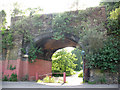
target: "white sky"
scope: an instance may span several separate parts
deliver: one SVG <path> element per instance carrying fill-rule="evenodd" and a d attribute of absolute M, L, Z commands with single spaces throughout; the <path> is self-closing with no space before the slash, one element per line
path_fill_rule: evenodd
<path fill-rule="evenodd" d="M 69 52 L 70 52 L 76 48 L 72 47 L 66 47 L 65 49 Z"/>
<path fill-rule="evenodd" d="M 65 10 L 69 10 L 67 9 L 70 8 L 71 4 L 75 1 L 78 1 L 79 3 L 80 10 L 81 9 L 86 8 L 86 7 L 97 6 L 98 5 L 100 0 L 0 0 L 0 9 L 7 9 L 8 10 L 12 9 L 12 7 L 13 3 L 18 2 L 22 7 L 20 8 L 25 9 L 29 7 L 33 7 L 34 8 L 39 6 L 44 9 L 44 11 L 48 13 L 55 12 L 59 12 L 60 10 L 60 12 Z"/>
<path fill-rule="evenodd" d="M 0 10 L 4 9 L 7 13 L 7 19 L 11 18 L 10 17 L 10 13 L 12 13 L 9 11 L 13 9 L 13 3 L 18 2 L 19 5 L 20 3 L 21 9 L 25 10 L 23 9 L 30 8 L 34 8 L 41 7 L 43 9 L 43 13 L 51 13 L 60 12 L 69 11 L 71 6 L 75 0 L 0 0 Z M 99 5 L 100 0 L 76 0 L 79 1 L 79 6 L 78 4 L 79 9 L 84 9 L 88 7 L 94 7 Z M 73 10 L 77 9 L 76 8 L 76 7 L 72 9 Z"/>

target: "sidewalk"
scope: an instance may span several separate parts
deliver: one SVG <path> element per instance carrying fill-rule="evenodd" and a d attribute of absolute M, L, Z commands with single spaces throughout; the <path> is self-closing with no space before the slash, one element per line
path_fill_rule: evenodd
<path fill-rule="evenodd" d="M 5 88 L 118 88 L 118 84 L 109 84 L 111 85 L 105 84 L 92 84 L 82 83 L 83 79 L 84 78 L 78 78 L 78 76 L 79 72 L 78 72 L 74 75 L 66 77 L 66 79 L 67 83 L 62 84 L 64 83 L 45 83 L 41 82 L 43 83 L 38 83 L 34 81 L 34 82 L 27 81 L 27 82 L 20 81 L 16 82 L 2 82 L 2 87 Z M 64 79 L 62 78 L 64 77 L 55 77 L 56 80 L 58 80 L 58 78 Z"/>
<path fill-rule="evenodd" d="M 70 85 L 66 83 L 65 84 L 55 83 L 43 83 L 39 84 L 41 83 L 31 82 L 2 82 L 2 88 L 118 88 L 118 85 L 116 84 L 109 84 L 111 85 L 103 84 L 87 84 L 87 83 L 79 85 Z"/>

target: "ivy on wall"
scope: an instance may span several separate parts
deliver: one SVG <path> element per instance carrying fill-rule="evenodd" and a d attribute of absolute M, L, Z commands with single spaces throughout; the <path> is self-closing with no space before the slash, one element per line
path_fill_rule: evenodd
<path fill-rule="evenodd" d="M 2 39 L 2 44 L 3 42 L 2 48 L 11 49 L 12 48 L 14 43 L 13 42 L 13 35 L 12 31 L 8 30 L 10 31 L 4 31 L 4 33 L 2 33 L 3 38 Z"/>
<path fill-rule="evenodd" d="M 98 51 L 99 52 L 93 53 L 86 55 L 87 63 L 88 61 L 87 66 L 92 69 L 95 68 L 93 69 L 97 68 L 101 69 L 103 71 L 107 71 L 105 70 L 112 72 L 117 72 L 118 68 L 118 66 L 117 66 L 119 62 L 120 59 L 119 54 L 120 54 L 119 52 L 120 48 L 118 46 L 120 45 L 120 41 L 119 43 L 118 39 L 114 38 L 114 36 L 111 36 L 107 38 L 107 41 L 105 41 L 104 46 L 103 48 L 99 48 Z"/>
<path fill-rule="evenodd" d="M 22 19 L 17 21 L 14 25 L 13 29 L 18 31 L 15 31 L 16 33 L 22 36 L 23 36 L 23 48 L 21 48 L 23 54 L 29 53 L 28 54 L 28 59 L 31 63 L 36 61 L 37 55 L 37 53 L 42 53 L 41 48 L 36 47 L 34 44 L 33 39 L 35 38 L 33 34 L 32 33 L 32 29 L 33 31 L 36 27 L 37 28 L 39 32 L 36 33 L 40 33 L 41 25 L 42 27 L 42 22 L 41 22 L 39 17 L 42 15 L 34 15 L 36 16 L 31 17 L 33 16 L 26 17 L 22 17 Z M 28 52 L 26 52 L 26 45 L 28 45 L 29 43 L 29 47 L 30 47 Z"/>
<path fill-rule="evenodd" d="M 91 13 L 95 10 L 91 8 L 87 10 L 82 10 L 70 12 L 61 13 L 56 15 L 55 16 L 52 21 L 53 31 L 55 31 L 53 39 L 54 39 L 58 40 L 62 38 L 63 40 L 64 38 L 64 33 L 71 33 L 75 35 L 79 36 L 80 32 L 81 34 L 81 29 L 84 27 L 81 25 L 81 21 L 85 21 L 86 23 L 87 19 L 86 17 L 91 14 Z"/>
<path fill-rule="evenodd" d="M 86 58 L 88 63 L 88 67 L 91 68 L 99 68 L 102 70 L 109 70 L 113 72 L 115 72 L 116 68 L 116 64 L 117 65 L 119 61 L 118 52 L 119 50 L 115 47 L 118 47 L 119 43 L 118 40 L 111 37 L 111 39 L 105 40 L 107 36 L 105 36 L 105 29 L 103 24 L 102 21 L 97 22 L 97 21 L 94 17 L 92 24 L 89 18 L 85 18 L 89 15 L 94 11 L 94 9 L 90 9 L 90 11 L 79 11 L 72 13 L 66 12 L 68 13 L 58 14 L 54 16 L 51 22 L 45 23 L 49 25 L 50 23 L 52 24 L 52 28 L 55 33 L 53 39 L 59 40 L 60 39 L 64 39 L 64 33 L 71 33 L 79 37 L 80 39 L 81 40 L 77 43 L 82 43 L 86 52 Z M 40 34 L 44 24 L 40 17 L 41 17 L 41 15 L 35 14 L 33 15 L 31 15 L 28 17 L 23 16 L 22 19 L 21 19 L 16 22 L 15 23 L 13 28 L 10 29 L 16 31 L 13 33 L 15 33 L 22 36 L 23 38 L 23 46 L 22 50 L 23 54 L 26 54 L 25 48 L 28 42 L 30 44 L 29 55 L 29 60 L 31 63 L 37 58 L 36 54 L 38 53 L 42 53 L 41 50 L 42 49 L 34 46 L 33 41 L 34 35 L 30 32 L 33 30 L 35 31 L 37 28 L 37 32 L 34 33 Z M 119 35 L 119 28 L 115 26 L 118 23 L 115 21 L 112 22 L 110 21 L 109 20 L 106 27 L 109 33 L 114 33 L 118 35 Z M 7 44 L 12 46 L 14 44 L 10 42 L 14 41 L 13 40 L 13 36 L 10 32 L 7 36 L 9 38 L 5 39 L 5 42 L 3 43 L 7 43 Z M 46 18 L 47 20 L 47 17 L 43 17 Z M 117 23 L 114 23 L 115 22 Z M 111 29 L 112 28 L 114 29 Z M 104 43 L 106 44 L 103 44 Z"/>
<path fill-rule="evenodd" d="M 118 12 L 118 9 L 120 8 L 109 9 L 112 7 L 110 6 L 106 8 L 111 10 L 112 11 L 108 13 L 108 15 L 107 22 L 103 25 L 106 27 L 107 31 L 107 38 L 104 42 L 103 47 L 98 49 L 98 51 L 93 53 L 87 54 L 86 57 L 88 63 L 87 64 L 88 67 L 92 69 L 94 68 L 98 68 L 102 70 L 103 71 L 115 72 L 119 72 L 118 69 L 119 69 L 120 57 L 119 58 L 120 52 L 120 41 L 119 43 L 120 39 L 120 27 L 118 18 L 119 16 L 120 15 L 116 14 L 114 17 L 114 13 L 119 13 Z M 118 3 L 112 3 L 113 6 L 114 4 L 118 6 L 119 1 Z M 110 3 L 104 3 L 108 5 Z M 117 15 L 117 18 L 116 16 Z"/>
<path fill-rule="evenodd" d="M 67 13 L 53 15 L 53 19 L 51 19 L 53 31 L 55 31 L 53 39 L 54 39 L 58 40 L 62 38 L 63 40 L 64 38 L 64 33 L 71 33 L 81 38 L 83 36 L 81 36 L 86 29 L 86 25 L 85 24 L 83 24 L 89 21 L 86 17 L 92 13 L 95 10 L 91 8 L 89 9 L 84 11 L 84 10 L 72 12 L 65 12 Z M 32 45 L 34 36 L 31 32 L 34 30 L 35 32 L 36 28 L 38 32 L 35 33 L 39 34 L 41 31 L 41 29 L 44 23 L 41 19 L 41 15 L 37 14 L 32 15 L 30 14 L 31 15 L 27 17 L 23 16 L 22 17 L 22 18 L 13 24 L 15 25 L 11 28 L 16 32 L 13 32 L 17 34 L 15 35 L 19 35 L 23 36 L 23 45 L 26 45 L 24 44 L 30 43 L 30 47 L 31 47 L 29 51 L 33 51 L 33 53 L 31 52 L 29 52 L 29 59 L 31 60 L 36 58 L 37 56 L 36 57 L 37 49 L 39 52 L 38 48 L 36 48 L 33 44 Z M 45 17 L 44 15 L 44 18 L 48 18 L 47 16 Z M 46 23 L 49 24 L 50 24 L 50 22 Z M 25 49 L 24 47 L 26 46 L 23 46 L 24 50 Z M 94 29 L 96 28 L 95 26 Z M 92 27 L 91 30 L 93 29 Z M 91 24 L 90 26 L 92 26 Z"/>

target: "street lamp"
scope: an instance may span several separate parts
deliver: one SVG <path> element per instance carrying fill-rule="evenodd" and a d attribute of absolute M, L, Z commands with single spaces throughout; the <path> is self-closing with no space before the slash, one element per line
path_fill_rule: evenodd
<path fill-rule="evenodd" d="M 85 55 L 85 51 L 83 49 L 81 52 L 83 63 L 83 82 L 84 80 L 84 61 L 83 56 Z"/>
<path fill-rule="evenodd" d="M 26 54 L 22 57 L 27 58 L 28 58 L 28 54 Z"/>
<path fill-rule="evenodd" d="M 83 49 L 81 52 L 82 57 L 83 56 L 85 55 L 85 51 Z"/>
<path fill-rule="evenodd" d="M 26 54 L 22 57 L 28 58 L 28 50 L 26 48 Z"/>

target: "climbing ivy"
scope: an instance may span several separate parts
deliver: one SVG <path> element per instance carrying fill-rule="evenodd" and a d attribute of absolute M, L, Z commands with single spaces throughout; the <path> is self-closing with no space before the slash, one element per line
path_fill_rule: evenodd
<path fill-rule="evenodd" d="M 41 50 L 41 48 L 36 47 L 32 44 L 30 44 L 30 48 L 28 53 L 29 53 L 28 61 L 29 60 L 32 64 L 32 62 L 36 62 L 37 54 L 39 53 L 43 53 Z"/>
<path fill-rule="evenodd" d="M 119 62 L 120 58 L 119 56 L 120 54 L 119 52 L 120 48 L 119 49 L 120 41 L 119 43 L 118 39 L 114 38 L 114 36 L 109 36 L 106 42 L 105 43 L 103 48 L 99 48 L 98 52 L 94 53 L 93 53 L 86 55 L 87 63 L 88 67 L 93 69 L 94 67 L 94 69 L 97 68 L 101 69 L 103 71 L 109 70 L 111 72 L 117 72 L 118 68 L 117 66 Z"/>
<path fill-rule="evenodd" d="M 81 32 L 81 30 L 83 27 L 81 24 L 82 21 L 85 21 L 86 23 L 87 19 L 86 17 L 91 14 L 94 10 L 94 8 L 92 9 L 91 7 L 90 9 L 77 11 L 70 12 L 60 13 L 56 15 L 55 16 L 52 21 L 53 31 L 55 32 L 54 35 L 53 39 L 59 40 L 60 39 L 64 39 L 65 33 L 71 33 L 77 36 L 79 36 L 79 35 Z"/>
<path fill-rule="evenodd" d="M 0 10 L 0 16 L 1 20 L 0 25 L 0 29 L 2 36 L 2 45 L 3 43 L 2 48 L 8 48 L 6 49 L 10 48 L 8 49 L 12 48 L 13 44 L 13 36 L 12 29 L 11 31 L 9 27 L 7 28 L 5 27 L 7 22 L 6 21 L 6 13 L 3 9 L 1 12 Z"/>
<path fill-rule="evenodd" d="M 3 28 L 1 29 L 5 28 L 6 22 L 7 24 L 6 19 L 6 12 L 3 10 L 1 10 L 0 13 L 0 29 Z"/>
<path fill-rule="evenodd" d="M 13 42 L 13 35 L 12 31 L 8 30 L 10 31 L 5 31 L 5 32 L 1 34 L 3 34 L 2 43 L 3 43 L 2 47 L 4 48 L 11 49 L 12 48 L 14 43 Z"/>
<path fill-rule="evenodd" d="M 119 43 L 120 39 L 120 28 L 119 21 L 117 17 L 119 17 L 119 15 L 115 18 L 111 18 L 113 17 L 113 13 L 117 13 L 115 12 L 117 8 L 113 10 L 111 14 L 109 12 L 108 15 L 109 13 L 107 20 L 107 22 L 103 25 L 106 27 L 107 31 L 107 37 L 106 35 L 107 39 L 104 42 L 103 47 L 98 49 L 97 52 L 90 53 L 86 55 L 87 66 L 92 69 L 94 68 L 98 68 L 102 70 L 103 71 L 116 72 L 120 72 L 118 71 L 119 67 L 118 68 L 120 61 L 120 56 L 119 58 L 120 52 L 120 41 Z M 108 8 L 109 10 L 109 7 Z"/>
<path fill-rule="evenodd" d="M 72 21 L 71 19 L 72 19 L 71 15 L 69 15 L 66 13 L 64 14 L 62 14 L 56 15 L 52 22 L 53 28 L 54 32 L 55 30 L 54 37 L 53 39 L 60 40 L 58 39 L 64 38 L 64 32 L 70 33 L 72 30 L 71 31 L 72 27 L 71 25 L 70 27 L 70 25 Z"/>
<path fill-rule="evenodd" d="M 51 19 L 52 21 L 52 28 L 54 32 L 54 37 L 52 38 L 57 40 L 61 39 L 64 39 L 65 33 L 72 33 L 72 34 L 77 36 L 81 38 L 80 34 L 84 32 L 85 31 L 85 27 L 87 27 L 83 24 L 89 21 L 88 20 L 86 17 L 91 14 L 94 10 L 94 9 L 90 8 L 92 9 L 89 9 L 85 11 L 81 10 L 82 11 L 69 12 L 65 12 L 67 13 L 53 15 L 53 19 Z M 34 34 L 33 36 L 31 32 L 31 31 L 36 29 L 40 31 L 38 33 L 37 31 L 37 34 L 41 32 L 40 29 L 41 31 L 42 25 L 43 27 L 43 22 L 40 17 L 42 16 L 37 14 L 32 15 L 30 14 L 31 15 L 27 17 L 23 16 L 19 21 L 15 22 L 15 24 L 13 28 L 18 30 L 16 31 L 21 35 L 23 35 L 23 39 L 24 43 L 23 41 L 24 44 L 30 42 L 28 43 L 33 43 Z M 31 44 L 31 50 L 28 51 L 34 51 L 32 52 L 28 52 L 33 54 L 29 55 L 29 60 L 31 57 L 31 60 L 36 58 L 35 53 L 37 52 L 38 48 L 34 48 L 34 45 Z M 93 29 L 92 27 L 91 30 Z"/>
<path fill-rule="evenodd" d="M 39 17 L 42 15 L 36 15 L 34 16 L 22 17 L 22 19 L 17 21 L 14 25 L 13 29 L 16 30 L 17 28 L 17 31 L 15 31 L 16 33 L 22 36 L 23 36 L 23 45 L 24 45 L 22 49 L 21 50 L 23 54 L 24 54 L 28 53 L 26 51 L 26 45 L 29 44 L 28 58 L 31 63 L 36 61 L 37 55 L 37 53 L 42 53 L 41 48 L 36 47 L 34 44 L 33 38 L 34 39 L 35 38 L 33 34 L 31 32 L 32 30 L 37 28 L 39 31 L 38 33 L 37 31 L 37 34 L 41 32 L 40 31 L 42 24 L 42 20 L 41 22 Z"/>

